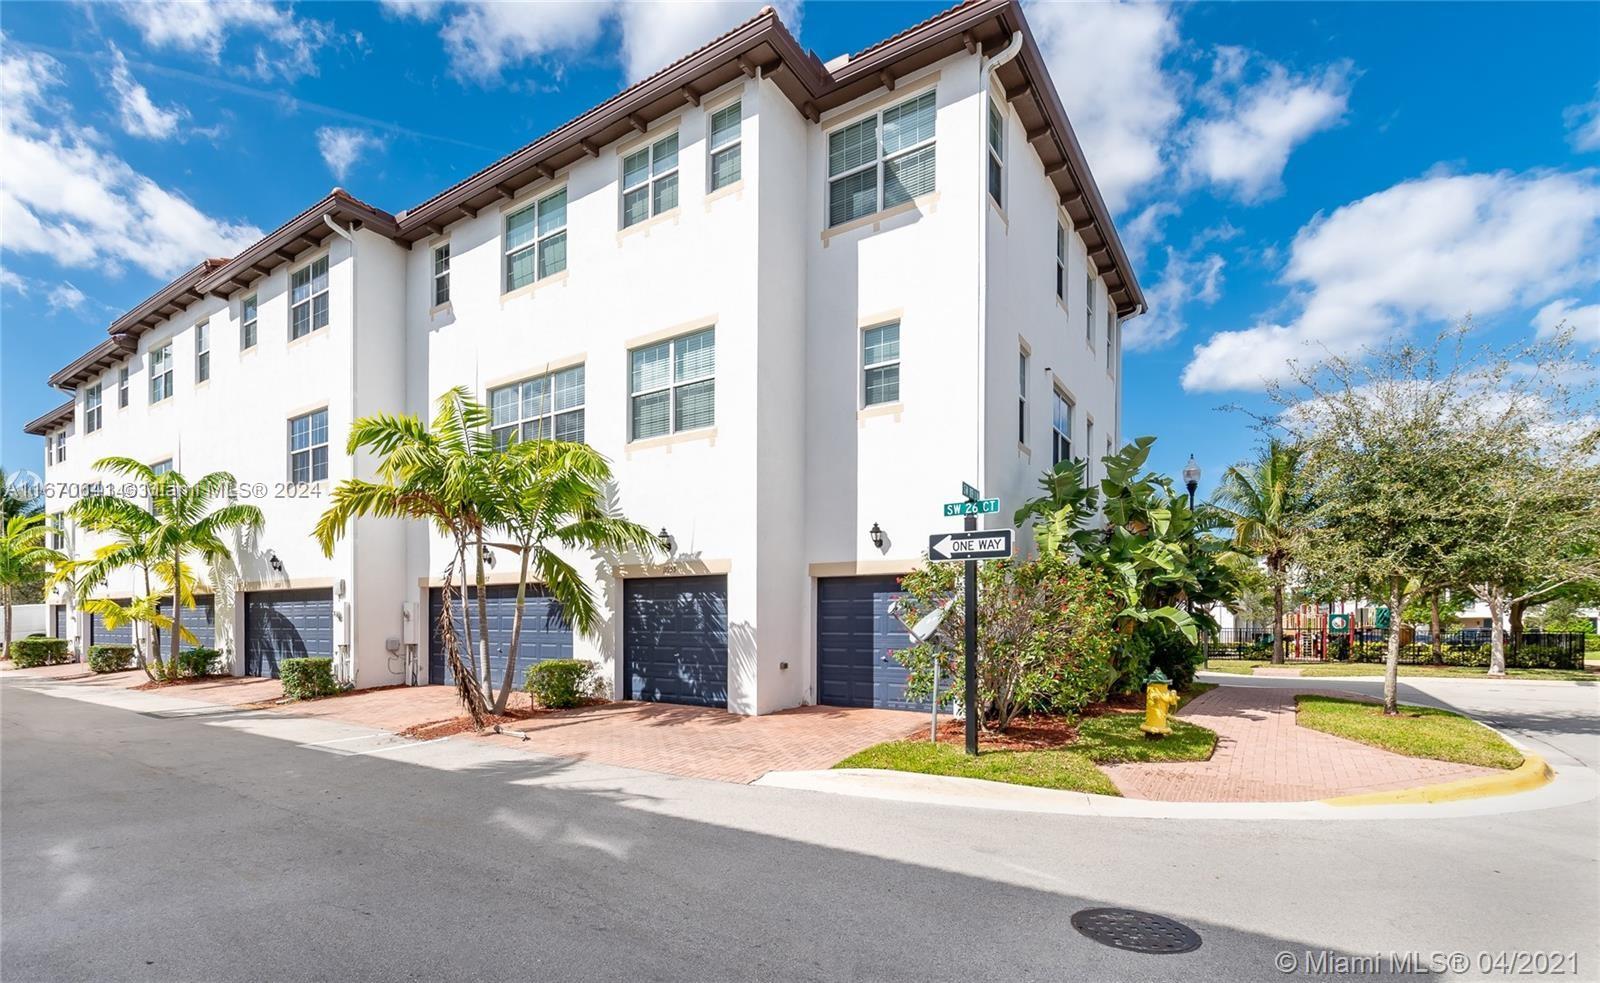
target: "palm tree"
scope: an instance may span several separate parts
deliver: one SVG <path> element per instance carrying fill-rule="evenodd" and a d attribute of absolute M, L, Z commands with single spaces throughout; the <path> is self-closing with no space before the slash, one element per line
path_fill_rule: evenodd
<path fill-rule="evenodd" d="M 0 598 L 3 602 L 3 638 L 5 655 L 9 658 L 13 629 L 13 593 L 23 587 L 41 580 L 49 569 L 65 562 L 66 556 L 48 545 L 47 537 L 50 531 L 43 512 L 28 514 L 13 514 L 4 519 L 0 531 Z"/>
<path fill-rule="evenodd" d="M 215 573 L 230 564 L 233 556 L 223 537 L 230 532 L 259 532 L 265 521 L 257 506 L 235 503 L 213 508 L 213 499 L 229 495 L 236 483 L 230 472 L 214 471 L 191 483 L 175 470 L 158 474 L 147 465 L 128 457 L 108 457 L 97 462 L 94 467 L 140 481 L 150 489 L 150 510 L 126 498 L 103 494 L 86 497 L 73 507 L 74 516 L 88 530 L 111 532 L 118 539 L 100 551 L 84 571 L 80 593 L 103 581 L 113 569 L 134 566 L 143 570 L 147 596 L 152 594 L 149 576 L 153 569 L 169 589 L 173 604 L 170 654 L 164 669 L 167 675 L 178 673 L 181 640 L 194 637 L 183 630 L 181 610 L 185 603 L 193 607 L 187 561 L 197 556 Z M 162 661 L 158 653 L 154 658 L 159 670 Z"/>
<path fill-rule="evenodd" d="M 572 565 L 549 548 L 552 542 L 566 549 L 605 554 L 636 553 L 650 556 L 660 547 L 653 532 L 616 514 L 608 499 L 612 473 L 607 458 L 583 443 L 536 439 L 515 443 L 493 458 L 496 526 L 506 532 L 512 542 L 490 544 L 517 553 L 520 567 L 508 658 L 493 713 L 504 713 L 515 678 L 530 569 L 560 606 L 567 619 L 576 630 L 592 637 L 600 630 L 601 614 L 592 591 Z"/>
<path fill-rule="evenodd" d="M 444 572 L 444 611 L 439 628 L 459 696 L 477 728 L 482 729 L 488 709 L 477 673 L 464 671 L 451 615 L 454 578 L 458 566 L 464 573 L 469 546 L 477 557 L 479 636 L 483 665 L 487 665 L 487 615 L 483 567 L 484 528 L 493 518 L 497 500 L 490 461 L 495 451 L 489 434 L 490 414 L 486 408 L 473 400 L 465 387 L 456 387 L 439 397 L 435 419 L 427 426 L 414 416 L 381 414 L 353 421 L 347 443 L 348 454 L 366 450 L 379 457 L 374 480 L 346 479 L 333 489 L 331 503 L 315 527 L 315 537 L 326 555 L 331 556 L 336 541 L 343 536 L 350 522 L 364 516 L 425 520 L 453 541 L 455 557 Z M 463 599 L 463 624 L 469 625 Z"/>
<path fill-rule="evenodd" d="M 0 523 L 18 515 L 33 515 L 43 511 L 43 503 L 35 488 L 30 488 L 23 482 L 17 481 L 18 474 L 9 474 L 0 467 Z"/>
<path fill-rule="evenodd" d="M 1274 618 L 1272 662 L 1282 664 L 1285 660 L 1283 629 L 1286 572 L 1298 551 L 1309 526 L 1312 501 L 1303 470 L 1303 450 L 1297 445 L 1271 438 L 1256 460 L 1231 467 L 1225 472 L 1210 505 L 1233 531 L 1234 547 L 1266 562 L 1272 585 Z"/>

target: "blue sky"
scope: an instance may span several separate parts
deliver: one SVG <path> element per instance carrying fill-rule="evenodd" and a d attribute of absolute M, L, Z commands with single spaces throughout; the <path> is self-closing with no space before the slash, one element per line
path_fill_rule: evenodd
<path fill-rule="evenodd" d="M 1156 434 L 1155 466 L 1175 473 L 1192 451 L 1211 478 L 1251 449 L 1246 419 L 1219 406 L 1262 406 L 1262 380 L 1281 373 L 1285 358 L 1430 332 L 1469 313 L 1486 339 L 1509 342 L 1569 322 L 1594 353 L 1600 332 L 1600 4 L 1030 4 L 1027 13 L 1152 303 L 1152 312 L 1128 325 L 1123 435 Z M 411 206 L 570 118 L 758 9 L 759 3 L 303 3 L 292 7 L 263 1 L 182 5 L 4 3 L 0 212 L 0 464 L 40 469 L 41 442 L 20 432 L 25 421 L 62 400 L 43 380 L 103 337 L 107 322 L 203 255 L 225 255 L 338 185 L 391 212 Z M 825 59 L 866 46 L 939 10 L 943 4 L 789 1 L 778 6 L 801 40 Z"/>

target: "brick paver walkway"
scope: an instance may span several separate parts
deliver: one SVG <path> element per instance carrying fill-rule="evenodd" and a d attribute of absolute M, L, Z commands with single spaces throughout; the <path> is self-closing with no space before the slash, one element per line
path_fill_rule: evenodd
<path fill-rule="evenodd" d="M 1351 693 L 1222 685 L 1190 701 L 1179 717 L 1217 732 L 1219 741 L 1211 759 L 1204 762 L 1111 765 L 1103 768 L 1126 797 L 1173 801 L 1302 801 L 1366 792 L 1402 789 L 1495 773 L 1494 769 L 1407 757 L 1296 725 L 1294 695 L 1315 692 L 1350 699 Z"/>

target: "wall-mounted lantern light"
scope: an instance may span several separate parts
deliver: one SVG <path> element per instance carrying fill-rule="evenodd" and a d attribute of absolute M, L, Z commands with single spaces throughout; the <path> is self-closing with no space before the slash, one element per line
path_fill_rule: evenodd
<path fill-rule="evenodd" d="M 874 547 L 881 550 L 883 547 L 885 539 L 885 534 L 878 523 L 874 522 L 868 533 L 871 541 Z"/>

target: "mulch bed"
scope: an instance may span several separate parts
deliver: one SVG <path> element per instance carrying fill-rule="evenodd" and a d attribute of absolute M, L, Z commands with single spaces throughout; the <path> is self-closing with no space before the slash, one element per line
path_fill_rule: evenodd
<path fill-rule="evenodd" d="M 1026 714 L 1014 718 L 1005 733 L 979 731 L 979 750 L 1016 751 L 1032 751 L 1068 748 L 1078 739 L 1078 732 L 1073 718 L 1064 716 Z M 1143 694 L 1118 694 L 1104 702 L 1085 708 L 1077 719 L 1097 717 L 1112 714 L 1143 712 L 1145 703 Z M 965 739 L 965 721 L 957 719 L 942 719 L 938 731 L 939 743 L 963 744 Z"/>
<path fill-rule="evenodd" d="M 414 725 L 400 732 L 400 736 L 422 740 L 428 740 L 475 732 L 470 714 Z M 486 714 L 484 733 L 490 733 L 495 726 L 505 727 L 519 722 L 571 711 L 546 709 L 533 706 L 531 696 L 528 707 L 508 706 L 505 713 L 500 715 Z M 579 709 L 606 704 L 612 701 L 596 698 L 588 698 L 581 705 Z"/>

